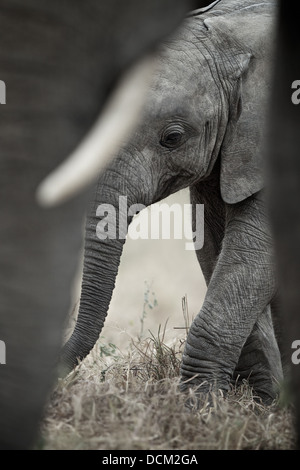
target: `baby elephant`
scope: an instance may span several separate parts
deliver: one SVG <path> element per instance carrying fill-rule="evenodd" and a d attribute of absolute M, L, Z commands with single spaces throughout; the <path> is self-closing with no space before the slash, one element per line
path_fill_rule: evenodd
<path fill-rule="evenodd" d="M 264 195 L 263 162 L 264 117 L 268 95 L 271 50 L 275 1 L 223 0 L 212 4 L 211 8 L 192 12 L 174 36 L 164 43 L 158 53 L 156 73 L 140 125 L 130 140 L 100 177 L 87 215 L 83 282 L 78 320 L 73 334 L 63 349 L 61 367 L 64 372 L 69 371 L 88 354 L 98 338 L 104 323 L 116 277 L 124 240 L 122 227 L 130 222 L 133 214 L 128 216 L 128 208 L 135 204 L 149 205 L 185 187 L 189 187 L 192 205 L 205 204 L 204 246 L 196 252 L 208 286 L 204 304 L 190 327 L 181 366 L 181 386 L 183 390 L 192 387 L 204 393 L 218 388 L 226 392 L 236 376 L 249 379 L 257 394 L 267 403 L 275 398 L 278 383 L 282 377 L 281 359 L 272 323 L 271 308 L 277 290 L 274 273 L 272 244 Z M 115 227 L 110 231 L 101 230 L 98 207 L 106 204 L 113 205 L 117 214 Z M 124 209 L 118 214 L 120 196 L 126 196 Z"/>

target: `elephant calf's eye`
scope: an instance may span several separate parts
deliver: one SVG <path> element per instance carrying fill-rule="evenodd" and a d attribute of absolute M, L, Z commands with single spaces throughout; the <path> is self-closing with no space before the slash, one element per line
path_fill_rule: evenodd
<path fill-rule="evenodd" d="M 163 147 L 165 147 L 169 149 L 175 149 L 185 142 L 184 135 L 185 135 L 184 130 L 180 125 L 165 129 L 161 136 L 160 143 Z"/>

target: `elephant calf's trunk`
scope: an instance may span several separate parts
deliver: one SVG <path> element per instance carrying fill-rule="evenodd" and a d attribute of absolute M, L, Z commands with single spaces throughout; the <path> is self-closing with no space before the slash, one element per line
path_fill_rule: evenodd
<path fill-rule="evenodd" d="M 69 372 L 91 351 L 99 337 L 106 317 L 115 283 L 128 225 L 130 221 L 127 216 L 127 204 L 119 210 L 119 193 L 110 188 L 115 187 L 120 187 L 116 181 L 116 173 L 107 171 L 100 180 L 98 185 L 101 189 L 101 194 L 97 193 L 95 200 L 87 218 L 86 229 L 84 263 L 81 296 L 78 318 L 73 334 L 63 348 L 59 370 L 59 375 L 64 375 Z"/>

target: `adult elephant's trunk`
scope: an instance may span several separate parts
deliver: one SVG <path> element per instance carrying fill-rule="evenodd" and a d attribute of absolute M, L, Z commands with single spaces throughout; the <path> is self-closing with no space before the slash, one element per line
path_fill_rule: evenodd
<path fill-rule="evenodd" d="M 64 375 L 70 371 L 81 360 L 90 352 L 99 337 L 106 317 L 114 287 L 128 226 L 133 216 L 128 216 L 128 207 L 136 203 L 147 204 L 145 195 L 147 184 L 141 176 L 138 180 L 133 175 L 137 173 L 143 174 L 133 156 L 123 152 L 101 176 L 98 181 L 94 197 L 88 212 L 86 225 L 84 262 L 81 297 L 78 318 L 73 334 L 65 345 L 62 352 L 59 374 Z M 134 180 L 137 186 L 132 185 Z"/>

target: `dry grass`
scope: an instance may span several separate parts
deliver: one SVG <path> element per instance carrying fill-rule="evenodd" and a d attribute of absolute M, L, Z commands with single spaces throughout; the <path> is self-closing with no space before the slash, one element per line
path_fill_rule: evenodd
<path fill-rule="evenodd" d="M 250 388 L 247 383 L 232 388 L 226 399 L 221 396 L 215 397 L 213 407 L 204 402 L 202 409 L 191 411 L 185 407 L 186 396 L 178 391 L 179 366 L 185 338 L 174 340 L 174 344 L 166 344 L 164 340 L 164 331 L 159 330 L 156 336 L 150 333 L 148 338 L 132 341 L 126 355 L 119 352 L 114 345 L 105 345 L 99 342 L 86 360 L 64 380 L 60 381 L 53 393 L 43 421 L 39 448 L 44 449 L 157 450 L 245 449 L 289 449 L 293 448 L 294 438 L 291 414 L 287 407 L 283 407 L 276 403 L 269 407 L 264 406 L 256 401 Z"/>

